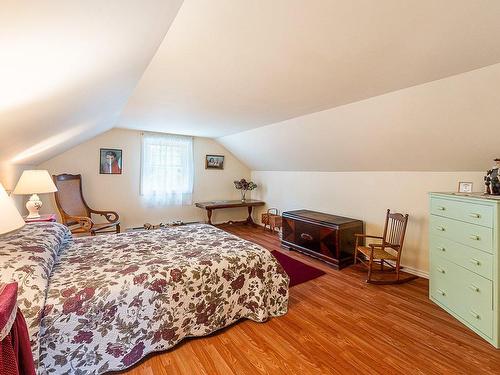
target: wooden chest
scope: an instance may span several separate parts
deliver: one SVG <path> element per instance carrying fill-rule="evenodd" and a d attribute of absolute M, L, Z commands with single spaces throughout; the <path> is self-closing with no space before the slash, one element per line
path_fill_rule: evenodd
<path fill-rule="evenodd" d="M 355 242 L 355 233 L 363 233 L 363 222 L 359 220 L 307 210 L 298 210 L 283 212 L 282 242 L 282 246 L 299 251 L 326 261 L 338 269 L 351 265 L 353 261 Z"/>

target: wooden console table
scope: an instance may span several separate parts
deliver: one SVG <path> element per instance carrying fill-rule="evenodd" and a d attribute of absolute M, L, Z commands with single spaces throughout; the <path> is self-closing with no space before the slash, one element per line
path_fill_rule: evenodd
<path fill-rule="evenodd" d="M 248 216 L 246 220 L 240 222 L 234 221 L 230 221 L 227 223 L 239 223 L 254 224 L 252 216 L 252 210 L 254 206 L 261 206 L 265 204 L 265 202 L 257 200 L 248 199 L 244 202 L 240 200 L 224 200 L 204 202 L 198 202 L 194 205 L 199 208 L 207 210 L 208 224 L 212 224 L 211 219 L 213 210 L 219 209 L 232 208 L 247 207 L 248 211 Z"/>

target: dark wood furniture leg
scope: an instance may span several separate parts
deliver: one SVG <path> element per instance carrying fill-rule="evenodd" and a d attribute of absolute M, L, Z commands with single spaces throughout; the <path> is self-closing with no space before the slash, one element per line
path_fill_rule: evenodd
<path fill-rule="evenodd" d="M 208 224 L 212 225 L 211 219 L 212 215 L 212 209 L 208 209 L 207 207 Z"/>
<path fill-rule="evenodd" d="M 253 207 L 252 206 L 248 206 L 248 215 L 247 222 L 245 222 L 249 225 L 253 225 L 254 223 L 252 216 L 252 211 Z"/>

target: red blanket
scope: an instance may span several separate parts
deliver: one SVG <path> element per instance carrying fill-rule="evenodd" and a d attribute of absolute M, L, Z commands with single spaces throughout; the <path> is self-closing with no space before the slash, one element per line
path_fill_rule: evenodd
<path fill-rule="evenodd" d="M 5 375 L 35 375 L 35 370 L 28 332 L 26 323 L 20 309 L 17 306 L 17 283 L 0 284 L 0 374 Z"/>

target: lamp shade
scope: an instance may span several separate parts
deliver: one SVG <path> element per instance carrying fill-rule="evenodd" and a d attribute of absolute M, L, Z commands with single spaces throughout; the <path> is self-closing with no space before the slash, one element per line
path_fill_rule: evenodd
<path fill-rule="evenodd" d="M 1 211 L 0 220 L 0 234 L 2 234 L 13 231 L 22 227 L 25 223 L 10 197 L 7 194 L 2 184 L 0 182 L 0 213 Z"/>
<path fill-rule="evenodd" d="M 47 170 L 24 170 L 13 192 L 15 194 L 37 194 L 57 192 L 57 189 L 52 180 Z"/>

